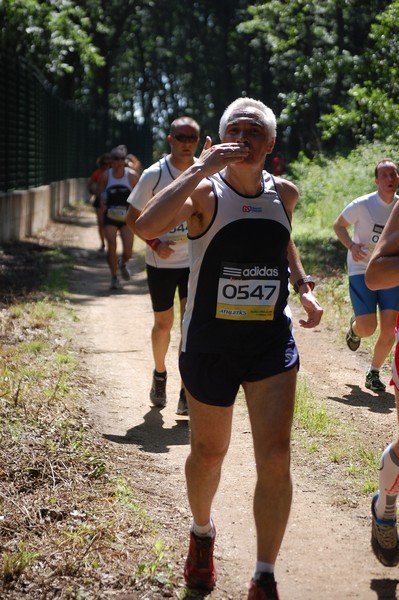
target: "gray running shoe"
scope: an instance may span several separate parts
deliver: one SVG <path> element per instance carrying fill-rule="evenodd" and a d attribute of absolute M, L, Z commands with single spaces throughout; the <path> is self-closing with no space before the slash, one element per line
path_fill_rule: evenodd
<path fill-rule="evenodd" d="M 126 281 L 129 281 L 131 277 L 131 274 L 129 270 L 126 265 L 122 263 L 122 257 L 119 257 L 118 262 L 118 264 L 122 278 Z"/>
<path fill-rule="evenodd" d="M 379 371 L 377 370 L 371 370 L 369 369 L 366 374 L 365 387 L 373 391 L 377 392 L 381 391 L 382 392 L 386 390 L 386 385 L 380 380 Z"/>
<path fill-rule="evenodd" d="M 384 566 L 396 566 L 399 562 L 399 543 L 397 531 L 397 525 L 396 520 L 388 520 L 377 518 L 375 511 L 375 504 L 378 498 L 378 494 L 375 494 L 372 500 L 371 508 L 372 518 L 371 547 L 376 557 Z"/>
<path fill-rule="evenodd" d="M 120 284 L 117 278 L 118 277 L 112 277 L 111 280 L 110 286 L 110 290 L 115 290 L 120 289 Z"/>
<path fill-rule="evenodd" d="M 150 392 L 150 399 L 153 405 L 159 407 L 164 407 L 166 404 L 166 385 L 167 377 L 160 377 L 156 375 L 154 370 L 152 386 Z"/>
<path fill-rule="evenodd" d="M 186 395 L 184 389 L 181 389 L 177 408 L 176 413 L 177 415 L 181 415 L 185 416 L 188 415 L 188 407 Z"/>
<path fill-rule="evenodd" d="M 361 338 L 354 333 L 352 327 L 353 323 L 355 320 L 355 314 L 351 317 L 349 329 L 346 335 L 346 342 L 350 350 L 355 351 L 359 348 L 361 340 Z"/>

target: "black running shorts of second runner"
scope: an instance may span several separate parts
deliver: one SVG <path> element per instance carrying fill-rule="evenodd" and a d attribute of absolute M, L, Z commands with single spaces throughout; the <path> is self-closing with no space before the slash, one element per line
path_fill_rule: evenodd
<path fill-rule="evenodd" d="M 160 312 L 168 310 L 173 307 L 177 288 L 180 300 L 187 298 L 188 286 L 189 268 L 157 268 L 146 264 L 148 285 L 151 298 L 152 306 L 154 312 Z"/>

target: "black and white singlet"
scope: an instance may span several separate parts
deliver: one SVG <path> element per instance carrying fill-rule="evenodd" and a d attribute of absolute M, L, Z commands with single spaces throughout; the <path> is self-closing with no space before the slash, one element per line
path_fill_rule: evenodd
<path fill-rule="evenodd" d="M 254 354 L 272 351 L 274 346 L 282 344 L 290 337 L 290 320 L 284 312 L 287 304 L 289 275 L 287 255 L 287 247 L 290 239 L 291 223 L 276 189 L 273 177 L 264 170 L 263 175 L 263 188 L 259 195 L 252 197 L 239 195 L 218 173 L 209 178 L 215 195 L 215 211 L 208 229 L 198 237 L 189 237 L 190 274 L 188 298 L 183 324 L 182 350 L 186 352 L 230 352 L 242 354 Z"/>
<path fill-rule="evenodd" d="M 123 176 L 118 178 L 114 176 L 114 170 L 111 168 L 108 172 L 108 181 L 105 189 L 106 195 L 106 216 L 115 221 L 122 222 L 126 222 L 128 204 L 127 206 L 127 199 L 132 189 L 129 179 L 129 169 L 125 167 Z"/>

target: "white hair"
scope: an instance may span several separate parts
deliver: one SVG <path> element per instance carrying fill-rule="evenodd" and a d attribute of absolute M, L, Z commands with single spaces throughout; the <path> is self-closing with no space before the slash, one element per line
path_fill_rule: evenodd
<path fill-rule="evenodd" d="M 240 97 L 233 101 L 225 110 L 220 120 L 219 127 L 219 135 L 222 140 L 228 123 L 233 112 L 241 109 L 252 108 L 256 108 L 261 113 L 263 122 L 269 134 L 270 138 L 276 137 L 276 118 L 272 110 L 261 101 L 245 97 Z"/>

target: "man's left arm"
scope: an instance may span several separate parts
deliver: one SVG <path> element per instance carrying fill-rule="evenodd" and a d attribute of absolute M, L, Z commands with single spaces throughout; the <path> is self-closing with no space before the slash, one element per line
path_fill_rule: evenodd
<path fill-rule="evenodd" d="M 295 291 L 299 294 L 301 303 L 308 316 L 308 320 L 300 319 L 299 324 L 305 328 L 311 328 L 315 327 L 319 324 L 323 314 L 323 310 L 313 293 L 314 285 L 312 278 L 307 275 L 304 269 L 295 244 L 291 238 L 289 243 L 287 255 L 290 269 L 290 281 L 293 286 Z"/>
<path fill-rule="evenodd" d="M 301 303 L 308 316 L 308 320 L 300 319 L 299 324 L 305 328 L 312 328 L 319 324 L 323 314 L 322 308 L 313 294 L 314 282 L 305 272 L 295 244 L 290 238 L 287 255 L 290 271 L 290 281 L 293 286 L 295 291 L 299 294 Z M 290 218 L 292 218 L 293 212 L 298 200 L 298 190 L 295 184 L 284 179 L 277 179 L 276 186 L 285 208 Z"/>

